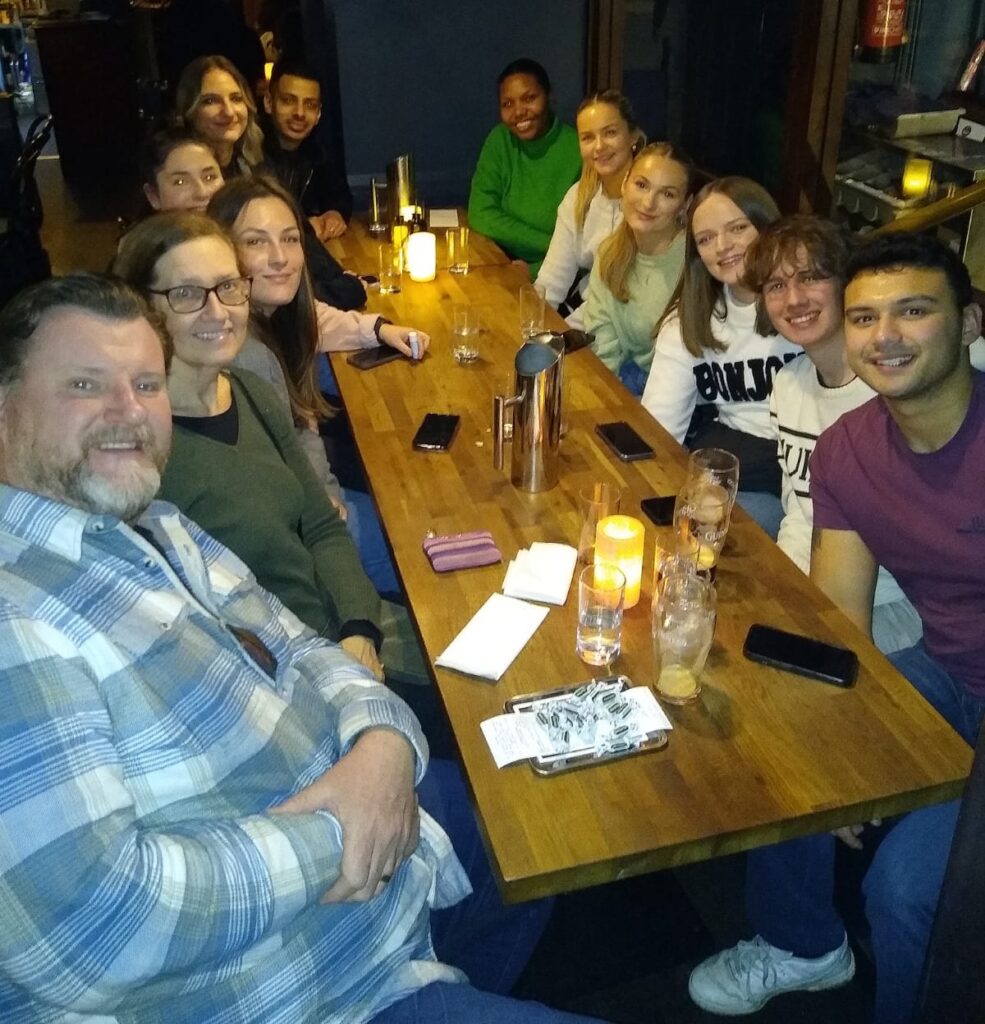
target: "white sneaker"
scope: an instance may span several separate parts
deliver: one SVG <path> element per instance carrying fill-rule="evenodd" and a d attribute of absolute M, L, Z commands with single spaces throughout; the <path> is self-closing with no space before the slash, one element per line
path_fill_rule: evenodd
<path fill-rule="evenodd" d="M 689 993 L 694 1003 L 710 1013 L 737 1016 L 755 1012 L 774 996 L 793 991 L 817 991 L 844 985 L 853 978 L 855 970 L 854 958 L 846 938 L 837 950 L 814 959 L 796 957 L 767 943 L 762 937 L 757 936 L 751 941 L 744 941 L 705 960 L 692 971 L 689 981 Z"/>

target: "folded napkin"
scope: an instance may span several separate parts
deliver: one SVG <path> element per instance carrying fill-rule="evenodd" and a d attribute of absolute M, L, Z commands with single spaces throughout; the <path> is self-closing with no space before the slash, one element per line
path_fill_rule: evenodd
<path fill-rule="evenodd" d="M 435 665 L 497 681 L 523 648 L 548 613 L 548 609 L 494 593 L 436 660 Z"/>
<path fill-rule="evenodd" d="M 529 549 L 521 549 L 508 567 L 502 590 L 508 596 L 560 605 L 565 603 L 577 561 L 577 548 L 564 544 L 535 542 Z"/>

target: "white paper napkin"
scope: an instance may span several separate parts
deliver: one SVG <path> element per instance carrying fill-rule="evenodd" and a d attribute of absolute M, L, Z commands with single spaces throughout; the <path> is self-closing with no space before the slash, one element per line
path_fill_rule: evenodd
<path fill-rule="evenodd" d="M 508 566 L 503 585 L 503 593 L 509 596 L 560 605 L 565 603 L 577 561 L 577 549 L 566 544 L 534 542 L 529 549 L 522 549 Z"/>
<path fill-rule="evenodd" d="M 436 665 L 493 680 L 499 679 L 522 649 L 547 615 L 548 609 L 494 593 L 435 661 Z"/>
<path fill-rule="evenodd" d="M 447 209 L 434 208 L 429 211 L 429 225 L 431 229 L 448 228 L 458 227 L 459 223 L 458 210 L 453 208 Z"/>

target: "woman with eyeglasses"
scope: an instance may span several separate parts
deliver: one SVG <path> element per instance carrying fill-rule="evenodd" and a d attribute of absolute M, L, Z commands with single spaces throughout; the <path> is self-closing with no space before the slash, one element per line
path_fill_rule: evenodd
<path fill-rule="evenodd" d="M 378 651 L 382 641 L 379 595 L 364 572 L 353 541 L 298 444 L 293 423 L 278 392 L 255 375 L 230 368 L 246 340 L 250 311 L 251 281 L 241 273 L 234 246 L 220 225 L 200 213 L 158 213 L 135 226 L 123 240 L 113 268 L 119 276 L 146 292 L 164 319 L 174 348 L 168 382 L 174 420 L 173 448 L 159 493 L 241 557 L 261 582 L 307 625 L 334 640 L 382 679 Z"/>

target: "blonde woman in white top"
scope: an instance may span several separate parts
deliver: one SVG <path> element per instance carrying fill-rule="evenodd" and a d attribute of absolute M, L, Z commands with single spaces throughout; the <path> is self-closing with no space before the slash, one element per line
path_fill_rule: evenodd
<path fill-rule="evenodd" d="M 581 177 L 567 192 L 559 207 L 555 229 L 536 282 L 544 288 L 548 303 L 563 314 L 570 326 L 579 328 L 583 326 L 581 306 L 588 287 L 588 276 L 600 243 L 612 233 L 622 220 L 621 187 L 634 155 L 646 140 L 638 127 L 629 100 L 618 91 L 610 89 L 595 93 L 583 101 L 576 114 L 576 126 L 583 165 Z"/>

